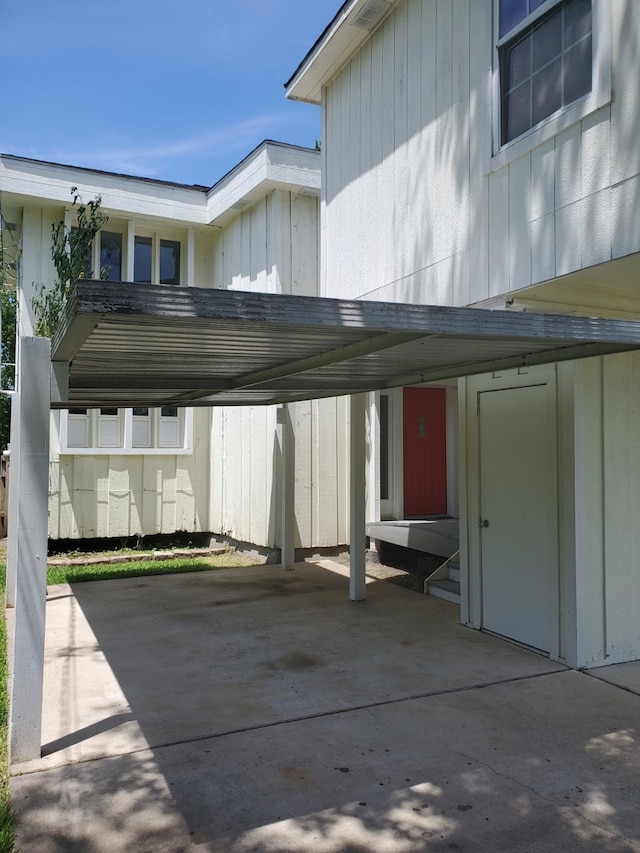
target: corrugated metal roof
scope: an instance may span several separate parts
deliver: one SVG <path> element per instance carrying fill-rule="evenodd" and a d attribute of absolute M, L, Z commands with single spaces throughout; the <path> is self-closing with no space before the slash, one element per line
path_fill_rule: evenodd
<path fill-rule="evenodd" d="M 80 280 L 75 287 L 52 345 L 52 360 L 69 363 L 69 399 L 52 402 L 52 406 L 211 405 L 263 405 L 366 391 L 604 354 L 640 349 L 640 323 L 634 321 L 408 304 L 345 300 L 179 287 Z"/>

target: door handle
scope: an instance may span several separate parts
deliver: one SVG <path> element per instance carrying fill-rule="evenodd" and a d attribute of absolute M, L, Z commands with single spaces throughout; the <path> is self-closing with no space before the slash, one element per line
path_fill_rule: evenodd
<path fill-rule="evenodd" d="M 485 519 L 480 518 L 478 523 L 480 528 L 488 528 L 489 526 L 489 521 Z"/>

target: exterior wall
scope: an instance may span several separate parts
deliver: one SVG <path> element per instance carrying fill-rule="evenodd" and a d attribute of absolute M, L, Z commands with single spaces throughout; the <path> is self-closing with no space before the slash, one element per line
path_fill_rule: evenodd
<path fill-rule="evenodd" d="M 281 456 L 277 424 L 277 407 L 218 408 L 212 412 L 210 517 L 212 530 L 235 539 L 267 547 L 278 547 L 280 542 L 281 513 L 279 479 Z M 256 204 L 242 211 L 217 234 L 213 251 L 213 286 L 245 291 L 313 295 L 317 293 L 318 267 L 318 201 L 316 197 L 275 190 Z M 333 547 L 348 541 L 348 408 L 345 400 L 329 399 L 290 405 L 295 441 L 296 483 L 295 487 L 296 547 L 307 548 Z"/>
<path fill-rule="evenodd" d="M 323 146 L 326 172 L 323 236 L 325 244 L 324 295 L 460 305 L 476 302 L 640 250 L 640 233 L 634 225 L 640 212 L 640 155 L 635 141 L 640 133 L 639 87 L 633 69 L 640 30 L 640 7 L 632 0 L 616 0 L 601 6 L 610 17 L 615 99 L 557 135 L 525 151 L 515 146 L 509 155 L 491 158 L 491 83 L 492 49 L 491 4 L 488 0 L 401 0 L 376 32 L 324 90 Z"/>
<path fill-rule="evenodd" d="M 179 532 L 209 532 L 208 506 L 209 434 L 210 411 L 202 409 L 194 412 L 194 445 L 192 454 L 184 455 L 77 455 L 53 453 L 50 464 L 49 508 L 49 536 L 54 539 L 98 538 L 123 537 Z"/>
<path fill-rule="evenodd" d="M 221 192 L 167 186 L 115 176 L 78 174 L 77 170 L 29 161 L 1 161 L 3 217 L 17 225 L 22 247 L 20 271 L 20 330 L 23 335 L 33 334 L 32 298 L 42 284 L 51 284 L 56 276 L 50 252 L 52 223 L 70 215 L 70 186 L 77 185 L 84 200 L 102 195 L 102 208 L 110 216 L 107 229 L 123 231 L 123 280 L 134 278 L 128 244 L 135 233 L 181 240 L 182 285 L 229 288 L 269 293 L 316 294 L 318 278 L 318 197 L 297 189 L 253 187 L 254 173 L 247 169 L 249 190 L 258 196 L 237 213 L 217 204 Z M 52 538 L 120 537 L 181 531 L 221 533 L 265 548 L 280 545 L 280 455 L 275 406 L 238 409 L 195 409 L 193 419 L 193 453 L 63 452 L 60 441 L 60 414 L 52 412 L 49 533 Z M 325 400 L 292 406 L 296 438 L 298 547 L 336 546 L 347 541 L 346 402 Z M 257 156 L 282 159 L 277 177 L 295 183 L 303 175 L 287 173 L 289 160 L 309 168 L 310 153 L 274 145 Z M 203 224 L 209 203 L 214 205 L 219 226 Z M 309 175 L 317 182 L 317 170 Z"/>

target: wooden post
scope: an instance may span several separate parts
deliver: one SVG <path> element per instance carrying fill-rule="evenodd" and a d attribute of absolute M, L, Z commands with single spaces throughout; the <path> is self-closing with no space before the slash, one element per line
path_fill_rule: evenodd
<path fill-rule="evenodd" d="M 349 596 L 352 601 L 366 600 L 365 548 L 366 544 L 365 516 L 366 448 L 365 420 L 368 395 L 363 393 L 351 396 L 350 401 L 350 589 Z"/>
<path fill-rule="evenodd" d="M 50 403 L 50 340 L 43 338 L 22 338 L 19 343 L 19 390 L 12 402 L 17 412 L 12 428 L 17 424 L 19 431 L 18 456 L 12 456 L 12 467 L 19 472 L 11 481 L 11 501 L 17 514 L 12 513 L 13 527 L 9 532 L 10 538 L 15 536 L 15 600 L 13 658 L 10 676 L 9 751 L 11 764 L 40 757 L 44 658 L 48 516 L 49 421 Z"/>

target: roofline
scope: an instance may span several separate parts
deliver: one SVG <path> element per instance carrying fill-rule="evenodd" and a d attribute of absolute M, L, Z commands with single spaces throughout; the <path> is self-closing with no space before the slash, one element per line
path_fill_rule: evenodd
<path fill-rule="evenodd" d="M 97 184 L 100 191 L 100 181 L 95 181 L 95 175 L 128 183 L 130 191 L 135 194 L 135 183 L 143 182 L 148 186 L 163 187 L 197 193 L 177 218 L 190 220 L 205 225 L 221 225 L 240 210 L 254 203 L 273 189 L 283 188 L 294 192 L 320 196 L 320 153 L 310 148 L 265 139 L 212 186 L 192 185 L 122 174 L 103 170 L 61 164 L 9 154 L 0 154 L 0 161 L 10 173 L 13 164 L 25 166 L 28 174 L 35 174 L 41 166 L 51 171 L 53 185 L 53 170 L 64 170 L 56 179 L 58 185 L 61 180 L 82 185 L 84 177 L 87 182 Z M 10 183 L 2 188 L 11 193 L 25 194 L 25 187 L 14 188 Z M 52 195 L 43 197 L 59 202 L 59 195 L 52 191 Z M 116 204 L 114 208 L 126 212 L 129 207 Z M 113 207 L 105 199 L 105 207 Z M 34 194 L 30 188 L 26 195 Z M 188 212 L 192 204 L 192 215 Z"/>
<path fill-rule="evenodd" d="M 391 11 L 399 0 L 346 0 L 298 66 L 294 73 L 284 85 L 286 96 L 291 99 L 320 105 L 322 87 L 339 72 L 348 60 L 367 40 L 371 34 Z M 377 10 L 378 16 L 372 28 L 364 28 L 354 23 L 370 2 L 380 6 L 387 6 L 386 10 Z"/>
<path fill-rule="evenodd" d="M 190 184 L 127 174 L 94 168 L 69 164 L 55 162 L 4 153 L 0 153 L 0 161 L 7 159 L 20 162 L 29 163 L 57 168 L 70 169 L 77 172 L 82 172 L 119 178 L 125 180 L 141 182 L 162 186 L 167 186 L 202 192 L 208 192 L 209 186 L 204 185 Z"/>

